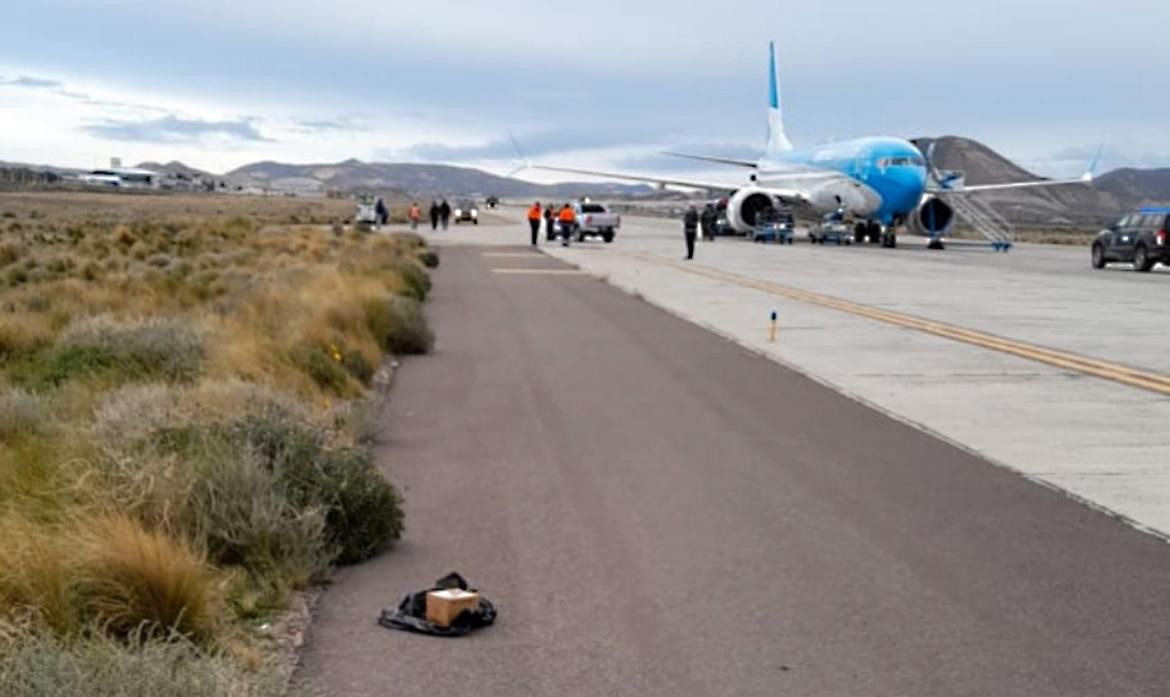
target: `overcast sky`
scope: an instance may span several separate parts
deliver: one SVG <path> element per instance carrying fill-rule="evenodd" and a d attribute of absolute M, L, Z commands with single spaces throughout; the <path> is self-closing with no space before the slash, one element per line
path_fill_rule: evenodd
<path fill-rule="evenodd" d="M 295 162 L 333 162 L 346 159 L 456 162 L 505 171 L 517 163 L 505 131 L 512 130 L 533 158 L 572 165 L 661 170 L 671 164 L 654 154 L 664 148 L 686 148 L 735 155 L 752 154 L 762 143 L 765 125 L 767 41 L 776 39 L 788 131 L 798 145 L 861 135 L 963 135 L 977 138 L 1044 175 L 1078 174 L 1099 145 L 1106 145 L 1105 166 L 1170 166 L 1170 4 L 1163 0 L 1033 0 L 958 2 L 839 0 L 833 3 L 743 0 L 725 5 L 657 0 L 596 0 L 581 6 L 511 0 L 422 2 L 201 0 L 182 2 L 40 0 L 7 8 L 0 26 L 0 160 L 94 167 L 117 155 L 127 162 L 177 159 L 218 173 L 261 158 Z"/>

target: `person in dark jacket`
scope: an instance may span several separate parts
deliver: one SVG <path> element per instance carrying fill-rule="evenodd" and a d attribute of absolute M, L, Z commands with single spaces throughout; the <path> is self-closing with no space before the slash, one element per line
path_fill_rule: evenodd
<path fill-rule="evenodd" d="M 444 198 L 439 207 L 439 213 L 443 230 L 447 230 L 452 208 Z"/>
<path fill-rule="evenodd" d="M 389 211 L 384 201 L 381 197 L 378 197 L 375 206 L 375 212 L 377 219 L 379 225 L 387 225 L 389 218 Z"/>
<path fill-rule="evenodd" d="M 685 259 L 693 259 L 696 236 L 699 223 L 699 214 L 695 206 L 691 205 L 684 215 L 683 224 L 683 228 L 687 251 Z"/>
<path fill-rule="evenodd" d="M 437 229 L 440 216 L 440 208 L 437 200 L 433 200 L 429 210 L 430 219 L 433 231 Z"/>
<path fill-rule="evenodd" d="M 554 210 L 555 206 L 551 204 L 544 209 L 544 217 L 546 228 L 546 241 L 552 242 L 554 235 L 554 227 L 555 219 Z"/>
<path fill-rule="evenodd" d="M 710 240 L 714 239 L 714 227 L 717 214 L 713 204 L 707 203 L 700 215 L 701 233 L 704 240 Z"/>

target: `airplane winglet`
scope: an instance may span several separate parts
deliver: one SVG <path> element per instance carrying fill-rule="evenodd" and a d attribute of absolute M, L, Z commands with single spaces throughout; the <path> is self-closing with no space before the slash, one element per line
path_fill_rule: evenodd
<path fill-rule="evenodd" d="M 1096 173 L 1104 148 L 1103 144 L 1099 148 L 1096 154 L 1085 173 L 1082 175 L 1081 180 L 1086 183 L 1090 183 L 1094 180 Z"/>
<path fill-rule="evenodd" d="M 510 129 L 505 131 L 520 157 L 522 164 L 507 175 L 509 178 L 524 170 L 533 168 L 533 164 L 528 158 Z"/>

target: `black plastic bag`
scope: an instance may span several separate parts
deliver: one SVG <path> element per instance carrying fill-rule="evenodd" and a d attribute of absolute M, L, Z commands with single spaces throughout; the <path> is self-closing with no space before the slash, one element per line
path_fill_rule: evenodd
<path fill-rule="evenodd" d="M 378 620 L 380 625 L 388 628 L 446 637 L 456 637 L 465 635 L 475 629 L 490 625 L 495 621 L 497 614 L 495 607 L 487 598 L 481 595 L 475 610 L 465 610 L 457 616 L 449 627 L 436 626 L 426 620 L 426 593 L 436 590 L 459 589 L 469 591 L 475 591 L 459 573 L 453 572 L 437 581 L 433 587 L 405 596 L 395 611 L 383 610 Z"/>

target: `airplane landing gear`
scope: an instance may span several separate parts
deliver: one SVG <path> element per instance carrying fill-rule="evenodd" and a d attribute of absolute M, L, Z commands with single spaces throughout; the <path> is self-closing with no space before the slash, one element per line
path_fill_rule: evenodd
<path fill-rule="evenodd" d="M 869 224 L 859 222 L 854 225 L 854 243 L 861 244 L 867 240 Z"/>
<path fill-rule="evenodd" d="M 936 237 L 932 237 L 928 243 L 927 248 L 933 250 L 941 250 L 945 249 L 944 243 L 941 239 Z"/>
<path fill-rule="evenodd" d="M 896 248 L 897 238 L 896 233 L 890 229 L 883 229 L 880 234 L 881 247 L 886 248 Z"/>
<path fill-rule="evenodd" d="M 882 229 L 880 224 L 870 221 L 865 221 L 856 223 L 854 230 L 854 242 L 859 244 L 867 242 L 875 244 L 879 242 L 882 238 Z"/>

